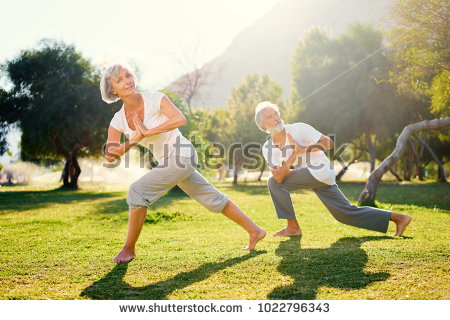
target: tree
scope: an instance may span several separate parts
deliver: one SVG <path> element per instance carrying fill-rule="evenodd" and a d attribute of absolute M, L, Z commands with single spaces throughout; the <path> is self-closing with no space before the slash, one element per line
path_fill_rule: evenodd
<path fill-rule="evenodd" d="M 243 147 L 248 143 L 264 143 L 267 135 L 260 130 L 255 123 L 255 116 L 254 111 L 257 105 L 263 101 L 270 101 L 278 105 L 282 114 L 284 107 L 282 98 L 283 90 L 282 86 L 278 83 L 270 78 L 268 74 L 251 73 L 247 75 L 237 87 L 232 87 L 230 96 L 227 100 L 227 104 L 230 109 L 234 135 L 233 137 L 235 142 L 241 142 L 242 148 L 229 151 L 234 152 L 234 157 L 230 155 L 227 156 L 232 157 L 234 165 L 234 179 L 233 184 L 237 184 L 237 180 L 238 172 L 244 161 Z"/>
<path fill-rule="evenodd" d="M 387 168 L 397 161 L 399 156 L 404 150 L 406 141 L 412 133 L 424 130 L 440 129 L 450 125 L 450 108 L 448 88 L 450 81 L 447 76 L 450 70 L 450 5 L 449 1 L 429 0 L 397 0 L 391 7 L 392 19 L 397 25 L 392 31 L 386 33 L 393 41 L 393 46 L 397 63 L 395 67 L 390 71 L 390 81 L 396 84 L 400 93 L 421 94 L 431 99 L 430 108 L 431 112 L 448 117 L 424 122 L 416 123 L 406 127 L 397 142 L 397 146 L 390 156 L 386 158 L 378 169 L 372 172 L 366 185 L 358 200 L 361 203 L 374 204 L 378 183 Z M 445 176 L 441 176 L 441 181 L 445 181 Z"/>
<path fill-rule="evenodd" d="M 193 104 L 202 102 L 204 97 L 208 95 L 208 89 L 218 81 L 221 77 L 224 66 L 223 64 L 203 63 L 205 56 L 204 47 L 198 39 L 190 49 L 183 48 L 176 53 L 172 53 L 170 54 L 180 67 L 183 75 L 170 84 L 169 88 L 176 94 L 186 103 L 188 112 L 192 114 L 194 113 L 194 108 Z"/>
<path fill-rule="evenodd" d="M 102 101 L 98 86 L 100 82 L 100 72 L 78 53 L 73 45 L 69 45 L 53 40 L 44 39 L 39 44 L 38 49 L 22 51 L 14 60 L 7 61 L 4 68 L 12 85 L 11 89 L 2 99 L 2 109 L 9 118 L 9 124 L 17 122 L 22 132 L 22 139 L 21 143 L 22 153 L 29 157 L 60 159 L 65 159 L 65 164 L 63 174 L 64 186 L 74 189 L 78 187 L 78 178 L 81 172 L 78 162 L 78 157 L 99 157 L 102 153 L 102 145 L 106 142 L 109 122 L 117 108 L 117 104 L 109 105 Z"/>
<path fill-rule="evenodd" d="M 404 92 L 412 94 L 423 94 L 431 98 L 431 112 L 445 112 L 441 115 L 450 116 L 449 80 L 450 66 L 450 5 L 449 1 L 433 0 L 397 0 L 391 4 L 391 19 L 395 24 L 394 29 L 385 33 L 388 37 L 394 40 L 392 44 L 397 62 L 390 72 L 390 81 L 396 84 L 399 92 Z"/>
<path fill-rule="evenodd" d="M 406 126 L 397 141 L 397 146 L 390 156 L 387 157 L 378 168 L 371 173 L 365 187 L 358 200 L 360 205 L 369 205 L 374 206 L 375 195 L 376 195 L 378 184 L 384 174 L 399 158 L 404 151 L 406 147 L 408 139 L 411 135 L 419 131 L 437 129 L 450 125 L 450 117 L 442 119 L 436 119 L 429 121 L 424 121 Z"/>
<path fill-rule="evenodd" d="M 1 109 L 0 116 L 0 156 L 7 152 L 8 146 L 6 138 L 9 130 L 9 123 L 11 123 L 11 121 L 8 117 L 8 116 L 4 110 L 4 106 L 1 102 L 6 100 L 7 92 L 1 88 L 0 87 L 0 105 Z"/>
<path fill-rule="evenodd" d="M 406 113 L 406 102 L 401 98 L 395 97 L 395 86 L 389 83 L 377 80 L 375 76 L 378 70 L 384 71 L 392 65 L 387 51 L 372 55 L 382 44 L 382 33 L 371 25 L 357 22 L 350 24 L 346 32 L 334 41 L 327 30 L 314 27 L 306 32 L 304 39 L 300 40 L 293 57 L 291 69 L 294 91 L 303 107 L 298 116 L 298 120 L 309 123 L 324 134 L 335 133 L 337 142 L 352 142 L 354 146 L 365 150 L 370 155 L 371 171 L 374 170 L 378 152 L 384 145 L 387 140 L 402 128 L 401 124 L 412 115 Z M 358 139 L 365 144 L 356 143 Z M 363 156 L 359 152 L 357 156 Z"/>

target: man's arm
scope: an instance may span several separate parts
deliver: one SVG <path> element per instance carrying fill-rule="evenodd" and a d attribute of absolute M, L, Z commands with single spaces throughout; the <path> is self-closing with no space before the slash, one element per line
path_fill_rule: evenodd
<path fill-rule="evenodd" d="M 334 145 L 333 141 L 329 137 L 322 135 L 317 143 L 306 147 L 301 146 L 294 140 L 290 134 L 288 134 L 288 138 L 290 142 L 290 144 L 294 146 L 292 154 L 284 165 L 270 168 L 273 176 L 275 180 L 279 183 L 281 183 L 289 172 L 292 166 L 300 153 L 304 153 L 309 152 L 320 150 L 327 150 L 333 147 Z"/>
<path fill-rule="evenodd" d="M 323 151 L 333 148 L 334 144 L 334 142 L 328 137 L 324 135 L 322 135 L 318 142 L 315 144 L 308 146 L 306 152 L 311 152 L 320 150 Z"/>
<path fill-rule="evenodd" d="M 284 165 L 271 168 L 271 171 L 274 178 L 278 183 L 281 183 L 289 172 L 291 167 L 294 163 L 301 152 L 305 152 L 303 147 L 300 147 L 295 141 L 289 133 L 287 135 L 291 145 L 295 146 L 292 150 L 293 152 Z"/>
<path fill-rule="evenodd" d="M 294 151 L 287 161 L 286 161 L 284 165 L 274 167 L 270 168 L 270 169 L 275 180 L 279 183 L 281 183 L 289 172 L 292 166 L 296 160 L 298 156 L 298 153 Z"/>

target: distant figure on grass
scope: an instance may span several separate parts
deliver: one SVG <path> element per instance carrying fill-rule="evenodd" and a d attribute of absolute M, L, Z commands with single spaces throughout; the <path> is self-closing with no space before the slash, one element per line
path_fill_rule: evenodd
<path fill-rule="evenodd" d="M 130 148 L 138 143 L 151 151 L 159 164 L 135 182 L 130 185 L 127 197 L 127 202 L 129 206 L 129 224 L 127 237 L 123 248 L 113 260 L 115 262 L 126 262 L 136 257 L 135 246 L 147 214 L 147 208 L 167 191 L 176 185 L 212 212 L 220 212 L 243 227 L 250 235 L 249 246 L 243 250 L 253 250 L 257 242 L 265 237 L 265 231 L 253 223 L 234 203 L 229 200 L 227 195 L 222 193 L 204 179 L 202 175 L 196 171 L 198 158 L 194 147 L 186 138 L 182 136 L 178 128 L 186 124 L 186 119 L 176 106 L 163 93 L 155 92 L 137 93 L 136 88 L 137 79 L 128 64 L 121 62 L 110 66 L 105 71 L 101 80 L 100 87 L 102 98 L 106 103 L 113 103 L 119 99 L 123 100 L 123 106 L 114 116 L 109 126 L 106 154 L 107 162 L 113 162 L 127 152 Z M 127 142 L 120 144 L 121 131 L 127 134 L 129 138 Z"/>
<path fill-rule="evenodd" d="M 334 144 L 331 139 L 323 135 L 308 124 L 302 123 L 297 123 L 289 125 L 284 125 L 277 106 L 267 101 L 259 103 L 255 111 L 255 120 L 259 128 L 263 131 L 271 134 L 271 138 L 263 145 L 263 155 L 268 163 L 273 175 L 268 181 L 268 187 L 279 219 L 287 219 L 287 227 L 275 233 L 274 236 L 286 236 L 301 235 L 302 232 L 296 218 L 290 194 L 291 191 L 299 189 L 312 189 L 330 212 L 339 222 L 353 226 L 386 233 L 390 221 L 396 222 L 396 232 L 393 236 L 401 236 L 411 220 L 410 216 L 370 207 L 360 207 L 350 204 L 335 183 L 335 172 L 330 162 L 323 151 L 332 148 Z"/>

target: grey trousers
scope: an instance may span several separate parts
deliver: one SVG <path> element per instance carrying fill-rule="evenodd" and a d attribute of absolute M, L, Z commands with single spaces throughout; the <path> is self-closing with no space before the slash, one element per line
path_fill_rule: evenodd
<path fill-rule="evenodd" d="M 268 187 L 279 219 L 296 219 L 293 205 L 290 194 L 291 191 L 299 189 L 312 189 L 335 219 L 342 223 L 360 228 L 386 233 L 388 228 L 390 217 L 392 212 L 371 207 L 359 207 L 351 204 L 342 193 L 336 185 L 328 185 L 319 181 L 313 177 L 308 168 L 292 169 L 280 184 L 272 176 L 268 181 Z"/>
<path fill-rule="evenodd" d="M 220 213 L 228 202 L 228 196 L 222 193 L 218 190 L 210 183 L 196 170 L 197 165 L 197 156 L 191 158 L 175 155 L 167 157 L 156 167 L 151 170 L 139 179 L 130 185 L 127 197 L 127 202 L 130 208 L 146 208 L 157 200 L 168 190 L 177 185 L 187 194 L 197 201 L 210 211 Z"/>

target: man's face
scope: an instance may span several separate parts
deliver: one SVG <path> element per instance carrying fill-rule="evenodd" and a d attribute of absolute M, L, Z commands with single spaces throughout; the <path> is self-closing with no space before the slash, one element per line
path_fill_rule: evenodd
<path fill-rule="evenodd" d="M 263 120 L 265 125 L 264 125 L 263 129 L 268 130 L 271 134 L 275 134 L 282 131 L 284 127 L 284 124 L 278 112 L 272 108 L 268 108 L 262 111 Z"/>

